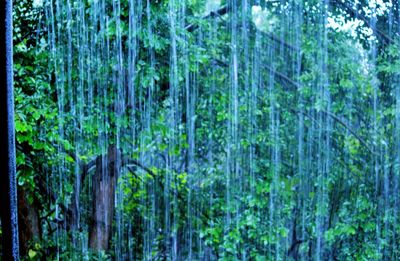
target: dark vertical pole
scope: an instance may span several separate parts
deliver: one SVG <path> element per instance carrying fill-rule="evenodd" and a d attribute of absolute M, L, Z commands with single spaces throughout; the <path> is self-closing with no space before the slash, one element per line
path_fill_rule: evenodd
<path fill-rule="evenodd" d="M 13 84 L 12 29 L 12 0 L 0 0 L 0 93 L 0 179 L 0 206 L 3 242 L 2 246 L 3 256 L 3 260 L 19 260 L 17 204 L 16 189 L 16 172 L 15 149 L 14 109 Z"/>

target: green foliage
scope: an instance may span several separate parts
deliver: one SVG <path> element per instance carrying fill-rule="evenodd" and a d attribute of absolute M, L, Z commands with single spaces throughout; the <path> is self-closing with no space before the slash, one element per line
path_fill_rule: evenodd
<path fill-rule="evenodd" d="M 180 257 L 189 256 L 189 241 L 197 254 L 192 260 L 205 258 L 203 252 L 212 260 L 291 260 L 316 258 L 318 240 L 326 257 L 339 260 L 373 260 L 398 258 L 398 197 L 396 193 L 398 179 L 399 105 L 398 75 L 400 71 L 398 43 L 387 44 L 378 39 L 375 54 L 361 31 L 356 39 L 348 32 L 325 26 L 317 1 L 293 1 L 281 6 L 276 0 L 236 12 L 206 17 L 207 1 L 192 0 L 183 2 L 175 1 L 186 13 L 175 14 L 169 10 L 172 1 L 150 1 L 150 9 L 145 8 L 147 1 L 138 1 L 135 15 L 141 19 L 130 28 L 130 1 L 104 1 L 106 29 L 80 28 L 99 18 L 95 16 L 99 1 L 83 1 L 80 8 L 72 1 L 73 18 L 69 20 L 64 2 L 55 19 L 59 32 L 53 32 L 47 17 L 52 2 L 36 7 L 31 0 L 16 2 L 14 29 L 15 120 L 17 148 L 18 188 L 27 191 L 30 202 L 39 201 L 40 226 L 43 231 L 42 239 L 30 243 L 26 259 L 99 260 L 116 259 L 117 254 L 134 252 L 134 259 L 162 260 L 171 259 L 173 239 L 178 241 Z M 87 244 L 88 231 L 93 223 L 91 191 L 94 171 L 84 168 L 106 155 L 113 144 L 121 151 L 121 160 L 131 162 L 121 167 L 117 178 L 111 247 L 108 251 L 82 250 L 74 247 Z M 80 229 L 69 227 L 67 210 L 79 200 Z M 344 16 L 343 11 L 334 8 L 329 16 Z M 130 55 L 133 39 L 135 46 L 135 61 Z M 171 30 L 171 19 L 175 19 L 175 31 Z M 54 47 L 51 39 L 52 33 L 57 40 Z M 72 39 L 66 34 L 71 29 Z"/>

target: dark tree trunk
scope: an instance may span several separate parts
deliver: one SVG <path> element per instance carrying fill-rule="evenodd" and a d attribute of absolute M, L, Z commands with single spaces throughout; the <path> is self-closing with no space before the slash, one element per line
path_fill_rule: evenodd
<path fill-rule="evenodd" d="M 32 240 L 41 238 L 41 230 L 39 214 L 39 205 L 36 199 L 33 200 L 33 202 L 29 202 L 27 194 L 22 187 L 19 187 L 18 192 L 18 222 L 19 228 L 20 250 L 20 255 L 23 257 L 28 254 L 30 244 Z"/>
<path fill-rule="evenodd" d="M 97 250 L 108 250 L 111 238 L 112 238 L 112 224 L 115 207 L 115 196 L 116 184 L 119 172 L 121 168 L 121 155 L 118 149 L 114 146 L 110 146 L 107 155 L 98 157 L 96 161 L 96 171 L 92 178 L 92 201 L 93 207 L 91 227 L 90 229 L 89 236 L 90 248 Z"/>

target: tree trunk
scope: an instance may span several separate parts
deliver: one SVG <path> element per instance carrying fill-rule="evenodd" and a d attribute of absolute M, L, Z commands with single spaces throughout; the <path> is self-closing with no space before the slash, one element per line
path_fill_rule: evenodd
<path fill-rule="evenodd" d="M 19 228 L 20 250 L 20 255 L 23 257 L 27 255 L 29 250 L 29 245 L 32 240 L 41 238 L 41 230 L 39 214 L 38 203 L 35 198 L 31 204 L 28 199 L 27 194 L 21 186 L 18 189 L 18 222 Z"/>
<path fill-rule="evenodd" d="M 119 172 L 121 168 L 121 155 L 119 150 L 114 146 L 109 146 L 107 155 L 103 156 L 99 156 L 96 160 L 96 171 L 92 178 L 92 201 L 93 207 L 91 227 L 90 229 L 89 236 L 90 248 L 97 250 L 108 250 L 111 238 L 112 238 L 112 224 L 115 207 L 115 196 L 116 184 Z"/>

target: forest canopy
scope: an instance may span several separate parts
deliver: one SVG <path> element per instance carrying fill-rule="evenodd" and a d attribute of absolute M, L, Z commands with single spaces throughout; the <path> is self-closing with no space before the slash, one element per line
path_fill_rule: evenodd
<path fill-rule="evenodd" d="M 396 0 L 126 0 L 14 0 L 14 78 L 19 230 L 21 259 L 29 260 L 400 260 L 399 184 L 400 176 L 400 3 Z"/>

